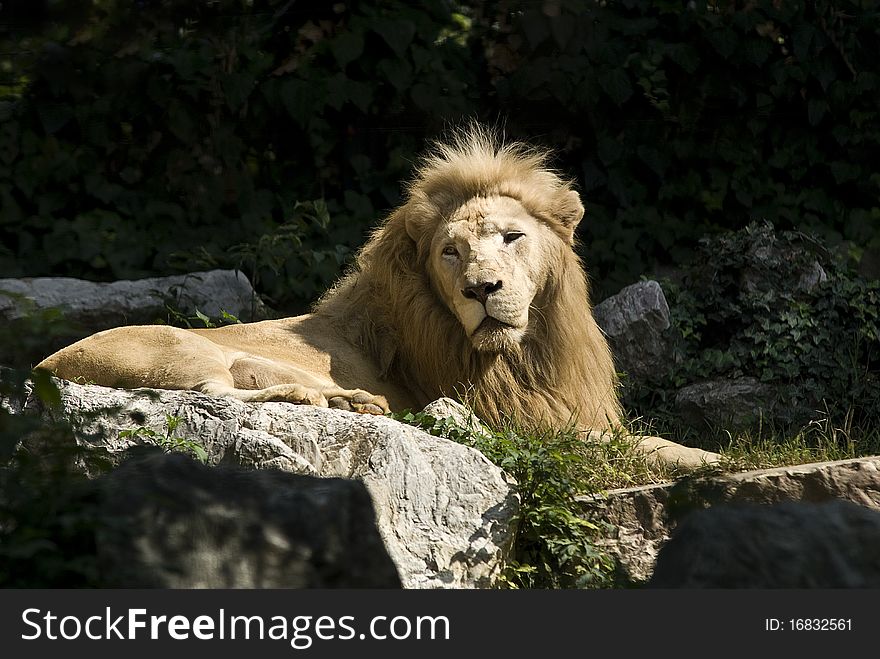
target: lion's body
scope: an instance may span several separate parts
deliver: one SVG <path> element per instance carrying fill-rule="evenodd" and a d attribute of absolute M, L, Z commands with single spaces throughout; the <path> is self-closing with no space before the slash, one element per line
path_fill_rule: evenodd
<path fill-rule="evenodd" d="M 206 330 L 186 330 L 157 326 L 124 327 L 98 333 L 56 353 L 37 365 L 69 380 L 80 378 L 105 386 L 190 389 L 252 401 L 283 400 L 377 413 L 391 409 L 418 408 L 443 395 L 465 397 L 480 417 L 492 424 L 507 418 L 522 423 L 605 431 L 620 426 L 614 366 L 607 342 L 591 316 L 585 272 L 573 249 L 575 228 L 584 210 L 570 184 L 545 167 L 546 156 L 519 145 L 499 146 L 491 135 L 477 129 L 461 135 L 426 158 L 409 188 L 407 199 L 366 242 L 352 271 L 320 300 L 311 315 Z"/>

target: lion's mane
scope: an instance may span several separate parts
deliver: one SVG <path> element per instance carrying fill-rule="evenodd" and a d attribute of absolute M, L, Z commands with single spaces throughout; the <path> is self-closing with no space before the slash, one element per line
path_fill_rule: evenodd
<path fill-rule="evenodd" d="M 464 396 L 482 420 L 496 425 L 506 418 L 521 424 L 604 430 L 620 424 L 616 376 L 607 342 L 592 318 L 585 270 L 573 249 L 573 227 L 580 218 L 582 207 L 572 202 L 572 185 L 547 166 L 547 153 L 516 143 L 503 144 L 491 131 L 472 127 L 435 146 L 422 162 L 407 189 L 404 204 L 393 211 L 362 248 L 351 271 L 316 304 L 315 313 L 332 318 L 351 340 L 377 362 L 384 377 L 405 388 L 421 406 L 443 395 Z M 515 352 L 492 354 L 475 350 L 457 319 L 435 291 L 426 267 L 429 244 L 437 224 L 473 197 L 503 195 L 516 199 L 533 215 L 559 235 L 543 297 L 547 303 L 530 311 L 537 322 Z"/>

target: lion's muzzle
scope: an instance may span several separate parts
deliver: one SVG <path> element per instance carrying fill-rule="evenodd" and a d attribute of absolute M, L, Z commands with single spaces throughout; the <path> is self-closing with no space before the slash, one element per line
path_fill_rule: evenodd
<path fill-rule="evenodd" d="M 504 284 L 501 280 L 492 282 L 484 282 L 473 285 L 467 286 L 462 290 L 462 294 L 465 298 L 477 300 L 485 305 L 490 295 L 500 290 Z"/>

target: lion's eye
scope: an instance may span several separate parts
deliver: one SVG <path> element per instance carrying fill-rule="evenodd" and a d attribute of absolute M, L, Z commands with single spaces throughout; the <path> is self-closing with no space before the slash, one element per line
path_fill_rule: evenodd
<path fill-rule="evenodd" d="M 452 245 L 448 245 L 442 249 L 442 254 L 445 256 L 452 256 L 457 257 L 458 253 L 457 249 Z"/>
<path fill-rule="evenodd" d="M 508 232 L 504 235 L 504 243 L 509 244 L 523 237 L 525 234 L 521 232 L 512 231 Z"/>

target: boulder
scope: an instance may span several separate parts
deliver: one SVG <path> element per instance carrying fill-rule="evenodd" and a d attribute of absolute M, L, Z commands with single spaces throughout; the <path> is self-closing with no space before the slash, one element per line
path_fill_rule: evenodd
<path fill-rule="evenodd" d="M 697 430 L 704 430 L 708 427 L 720 427 L 732 431 L 741 431 L 759 426 L 763 418 L 770 418 L 776 405 L 775 391 L 773 387 L 750 377 L 743 377 L 734 379 L 705 381 L 683 387 L 676 392 L 675 407 L 681 421 Z"/>
<path fill-rule="evenodd" d="M 124 325 L 155 323 L 168 317 L 170 308 L 188 317 L 194 317 L 197 311 L 215 319 L 225 312 L 244 321 L 256 320 L 266 316 L 266 310 L 243 272 L 232 270 L 213 270 L 182 275 L 100 283 L 65 277 L 51 277 L 12 279 L 0 279 L 0 323 L 20 322 L 26 316 L 50 324 L 51 331 L 45 332 L 41 343 L 34 345 L 32 360 L 37 360 L 74 341 L 98 331 Z M 0 345 L 0 364 L 12 364 L 19 355 L 6 353 Z"/>
<path fill-rule="evenodd" d="M 583 513 L 588 519 L 606 521 L 614 530 L 602 545 L 616 557 L 623 580 L 641 582 L 651 577 L 658 553 L 681 519 L 690 512 L 714 505 L 729 503 L 772 504 L 789 501 L 822 502 L 837 499 L 846 500 L 880 512 L 880 456 L 849 460 L 807 464 L 701 478 L 610 491 L 602 495 L 580 497 Z"/>
<path fill-rule="evenodd" d="M 771 505 L 720 505 L 691 513 L 677 526 L 670 539 L 660 550 L 649 587 L 664 588 L 879 588 L 880 582 L 880 512 L 848 501 L 839 500 L 820 503 L 790 502 Z"/>
<path fill-rule="evenodd" d="M 119 459 L 132 446 L 151 444 L 204 451 L 207 463 L 260 469 L 271 468 L 314 476 L 357 479 L 367 487 L 374 505 L 379 530 L 406 588 L 466 588 L 491 586 L 501 570 L 515 533 L 511 521 L 519 505 L 512 480 L 477 451 L 388 418 L 286 403 L 246 403 L 230 398 L 216 398 L 189 391 L 121 390 L 59 381 L 61 408 L 49 410 L 36 395 L 4 403 L 12 413 L 68 418 L 81 442 Z"/>
<path fill-rule="evenodd" d="M 304 476 L 279 471 L 205 466 L 179 453 L 167 454 L 158 449 L 145 456 L 129 458 L 118 468 L 97 479 L 80 483 L 74 496 L 52 503 L 52 517 L 28 519 L 26 506 L 16 523 L 48 532 L 63 563 L 77 566 L 81 584 L 71 572 L 56 576 L 62 583 L 51 583 L 52 577 L 39 569 L 42 563 L 12 554 L 14 578 L 58 587 L 89 586 L 112 588 L 400 588 L 400 578 L 377 529 L 371 499 L 363 484 L 354 480 Z M 70 520 L 76 520 L 77 533 L 64 532 Z"/>
<path fill-rule="evenodd" d="M 244 321 L 260 318 L 265 311 L 248 279 L 242 272 L 234 270 L 212 270 L 181 275 L 101 283 L 66 277 L 48 277 L 13 279 L 0 279 L 0 319 L 10 320 L 35 311 L 51 308 L 60 309 L 67 319 L 93 332 L 122 325 L 151 323 L 168 315 L 167 305 L 183 314 L 192 315 L 198 310 L 210 317 L 217 318 L 224 311 Z"/>
<path fill-rule="evenodd" d="M 751 240 L 744 259 L 746 265 L 740 275 L 740 284 L 743 290 L 751 294 L 761 294 L 770 291 L 782 291 L 797 294 L 810 292 L 828 279 L 827 273 L 812 252 L 818 247 L 810 243 L 800 244 L 791 244 L 781 241 L 771 226 L 765 225 L 750 233 Z M 819 247 L 823 252 L 825 247 Z"/>
<path fill-rule="evenodd" d="M 608 298 L 594 307 L 593 314 L 596 321 L 607 337 L 613 353 L 617 369 L 626 373 L 629 379 L 642 383 L 650 383 L 657 375 L 665 372 L 672 360 L 669 342 L 665 332 L 670 326 L 668 305 L 659 282 L 648 280 L 625 287 L 617 294 Z"/>

